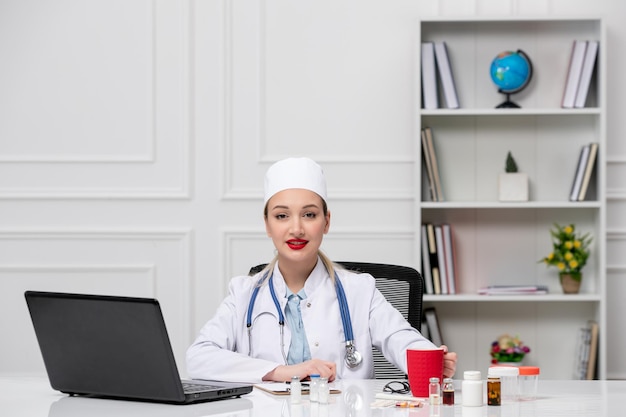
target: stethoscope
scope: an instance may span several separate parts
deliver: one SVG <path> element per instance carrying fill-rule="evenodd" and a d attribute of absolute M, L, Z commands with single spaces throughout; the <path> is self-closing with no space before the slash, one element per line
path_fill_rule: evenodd
<path fill-rule="evenodd" d="M 362 355 L 356 350 L 348 305 L 344 289 L 335 271 L 335 284 L 337 296 L 345 338 L 346 339 L 345 346 L 346 351 L 345 356 L 345 362 L 349 368 L 356 368 L 362 361 Z M 281 351 L 285 364 L 287 364 L 287 359 L 284 346 L 284 328 L 285 320 L 277 297 L 273 285 L 273 274 L 269 276 L 268 283 L 269 289 L 278 314 L 278 323 L 280 327 L 280 339 Z M 251 296 L 247 313 L 247 320 L 246 324 L 248 332 L 250 350 L 252 345 L 251 339 L 252 319 L 252 312 L 260 287 L 260 283 L 268 276 L 267 272 L 259 281 L 255 287 Z"/>

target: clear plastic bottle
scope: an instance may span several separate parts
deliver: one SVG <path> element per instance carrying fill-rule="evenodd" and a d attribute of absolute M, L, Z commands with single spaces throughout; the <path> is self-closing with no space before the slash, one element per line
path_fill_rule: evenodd
<path fill-rule="evenodd" d="M 429 401 L 431 405 L 436 405 L 440 404 L 440 382 L 438 377 L 431 377 L 429 380 Z"/>
<path fill-rule="evenodd" d="M 519 366 L 519 399 L 525 401 L 529 400 L 533 400 L 536 398 L 537 390 L 537 384 L 540 372 L 540 368 L 532 366 Z"/>
<path fill-rule="evenodd" d="M 291 380 L 290 387 L 290 400 L 292 404 L 298 404 L 301 402 L 302 394 L 302 386 L 300 380 L 298 376 L 293 376 Z"/>
<path fill-rule="evenodd" d="M 499 376 L 501 383 L 501 400 L 503 404 L 518 401 L 518 382 L 519 368 L 514 366 L 491 366 L 488 370 L 488 374 L 494 376 Z"/>
<path fill-rule="evenodd" d="M 464 379 L 462 383 L 462 405 L 470 407 L 482 407 L 483 403 L 483 384 L 480 371 L 464 371 Z"/>
<path fill-rule="evenodd" d="M 329 403 L 330 391 L 329 383 L 327 378 L 319 378 L 318 387 L 318 402 L 321 404 L 327 404 Z"/>
<path fill-rule="evenodd" d="M 455 401 L 454 396 L 455 398 L 455 392 L 454 383 L 452 378 L 444 378 L 442 388 L 442 401 L 443 405 L 454 405 Z"/>
<path fill-rule="evenodd" d="M 318 402 L 319 400 L 319 393 L 318 386 L 319 388 L 320 375 L 318 374 L 311 374 L 310 377 L 309 392 L 309 396 L 310 402 Z"/>

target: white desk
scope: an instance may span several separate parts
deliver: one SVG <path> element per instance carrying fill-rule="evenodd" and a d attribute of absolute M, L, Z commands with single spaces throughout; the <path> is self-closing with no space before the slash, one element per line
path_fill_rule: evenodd
<path fill-rule="evenodd" d="M 434 413 L 435 409 L 427 405 L 422 408 L 370 408 L 376 393 L 381 391 L 385 381 L 379 380 L 340 381 L 336 386 L 343 394 L 333 395 L 329 405 L 313 407 L 306 399 L 298 408 L 291 408 L 287 397 L 275 396 L 256 390 L 241 398 L 194 405 L 170 405 L 125 401 L 70 397 L 52 390 L 45 378 L 18 378 L 0 377 L 0 417 L 66 417 L 70 416 L 93 417 L 113 416 L 154 417 L 246 416 L 267 417 L 281 416 L 298 417 L 371 416 L 438 417 L 539 417 L 548 416 L 621 417 L 626 415 L 626 381 L 539 381 L 538 400 L 505 404 L 499 407 L 487 406 L 472 408 L 460 406 L 461 393 L 457 391 L 455 407 L 439 406 L 438 413 Z"/>

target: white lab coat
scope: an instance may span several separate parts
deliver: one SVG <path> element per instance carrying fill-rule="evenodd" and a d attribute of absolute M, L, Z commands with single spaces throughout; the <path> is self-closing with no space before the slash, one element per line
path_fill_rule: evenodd
<path fill-rule="evenodd" d="M 335 287 L 320 259 L 304 286 L 307 298 L 301 301 L 302 318 L 312 358 L 336 362 L 338 378 L 374 378 L 372 346 L 376 346 L 392 364 L 406 372 L 406 349 L 429 349 L 435 346 L 409 325 L 400 312 L 393 307 L 376 288 L 374 278 L 368 274 L 358 274 L 339 268 L 337 272 L 345 291 L 351 318 L 356 348 L 363 357 L 362 363 L 356 368 L 349 368 L 345 362 L 345 339 Z M 196 340 L 187 350 L 187 371 L 190 378 L 230 381 L 260 382 L 263 376 L 278 366 L 284 364 L 277 310 L 267 285 L 263 285 L 260 289 L 253 308 L 250 345 L 246 323 L 251 294 L 261 275 L 251 276 L 237 276 L 230 281 L 228 295 L 219 307 L 214 317 L 205 324 Z M 277 264 L 274 269 L 273 284 L 284 315 L 286 304 L 286 285 Z M 284 351 L 286 356 L 290 345 L 291 332 L 285 323 L 284 330 Z"/>

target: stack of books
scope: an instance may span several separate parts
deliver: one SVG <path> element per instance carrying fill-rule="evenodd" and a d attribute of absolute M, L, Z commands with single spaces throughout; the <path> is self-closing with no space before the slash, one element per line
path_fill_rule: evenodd
<path fill-rule="evenodd" d="M 493 285 L 478 289 L 478 293 L 482 295 L 537 295 L 548 294 L 548 287 L 543 285 Z"/>
<path fill-rule="evenodd" d="M 431 128 L 426 127 L 421 130 L 422 153 L 425 164 L 426 176 L 428 180 L 429 194 L 431 201 L 444 201 L 439 170 L 439 165 L 437 161 L 432 132 Z"/>
<path fill-rule="evenodd" d="M 575 175 L 570 194 L 570 201 L 583 201 L 586 199 L 589 186 L 594 171 L 596 158 L 597 158 L 598 144 L 594 142 L 584 146 L 581 150 Z"/>
<path fill-rule="evenodd" d="M 453 240 L 452 227 L 448 224 L 435 225 L 431 223 L 422 224 L 421 242 L 422 250 L 422 268 L 426 289 L 426 294 L 456 294 L 457 273 L 455 247 Z"/>
<path fill-rule="evenodd" d="M 589 320 L 586 326 L 579 328 L 576 350 L 576 355 L 574 373 L 574 379 L 585 380 L 590 380 L 595 379 L 597 358 L 598 336 L 598 323 L 593 320 Z"/>
<path fill-rule="evenodd" d="M 581 108 L 585 107 L 588 93 L 597 58 L 599 46 L 599 42 L 595 41 L 575 40 L 573 43 L 569 66 L 567 79 L 562 100 L 562 108 Z"/>
<path fill-rule="evenodd" d="M 421 46 L 421 66 L 422 82 L 423 108 L 428 109 L 435 109 L 439 108 L 439 85 L 441 88 L 446 108 L 454 109 L 459 108 L 459 102 L 449 57 L 447 46 L 445 42 L 423 42 Z"/>

